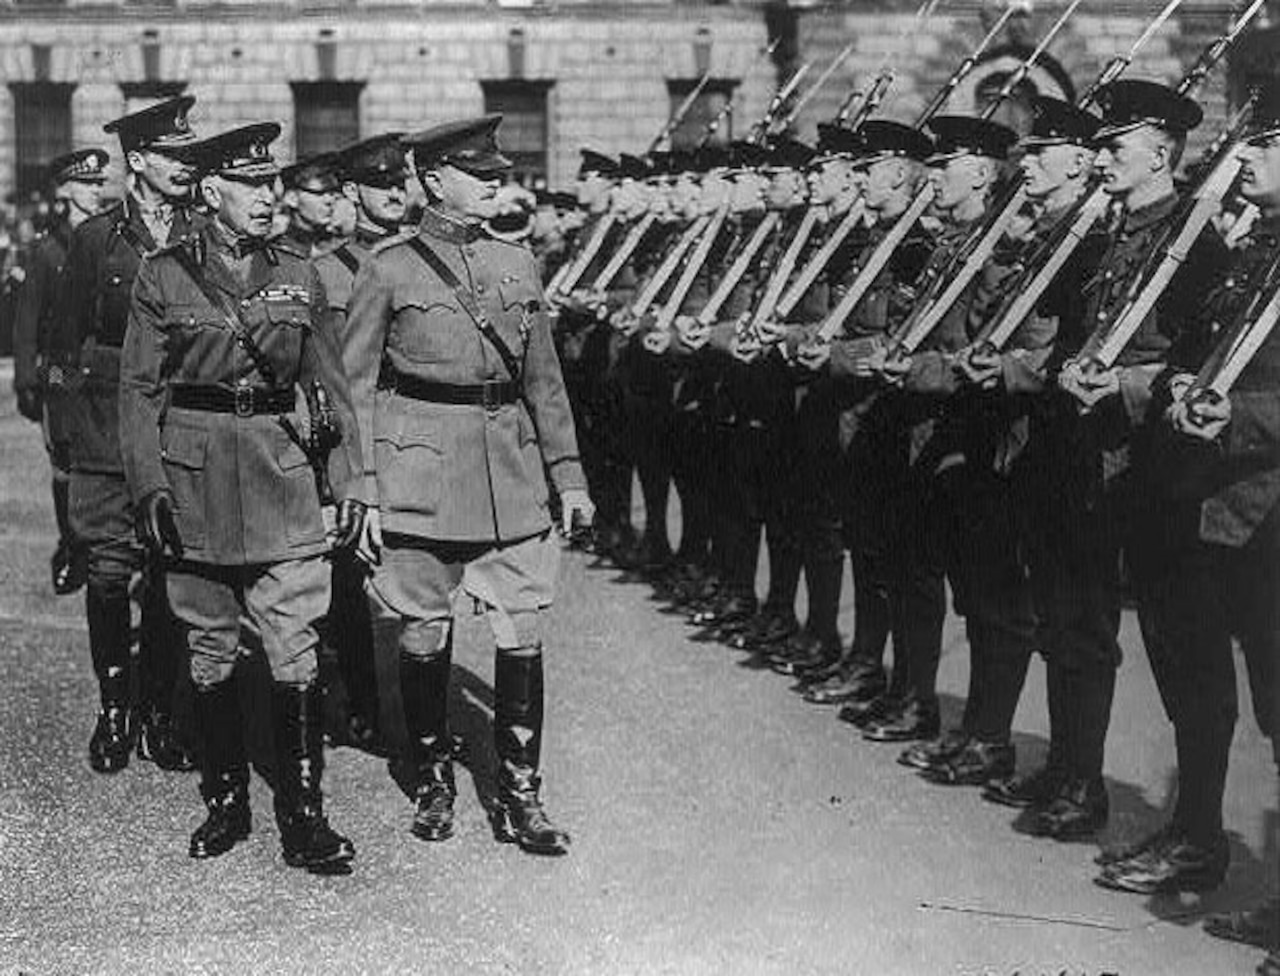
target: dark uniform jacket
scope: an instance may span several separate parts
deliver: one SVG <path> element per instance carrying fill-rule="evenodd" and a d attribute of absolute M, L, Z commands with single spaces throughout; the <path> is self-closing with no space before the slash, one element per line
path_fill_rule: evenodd
<path fill-rule="evenodd" d="M 66 264 L 65 306 L 58 312 L 51 336 L 51 360 L 76 369 L 78 382 L 68 400 L 71 463 L 79 471 L 118 474 L 122 471 L 117 410 L 121 347 L 128 322 L 132 285 L 145 255 L 157 247 L 131 196 L 119 204 L 87 220 L 74 231 Z M 184 238 L 203 221 L 176 207 L 168 244 Z"/>
<path fill-rule="evenodd" d="M 344 436 L 328 458 L 328 476 L 336 499 L 362 498 L 360 441 L 338 352 L 324 321 L 326 302 L 318 277 L 306 257 L 271 244 L 251 253 L 244 283 L 227 265 L 221 227 L 209 224 L 194 241 L 167 246 L 143 264 L 137 277 L 121 365 L 120 406 L 125 472 L 135 502 L 158 490 L 167 489 L 175 496 L 178 528 L 189 560 L 224 565 L 262 564 L 314 555 L 328 549 L 315 474 L 300 442 L 304 424 L 297 412 L 244 414 L 183 408 L 173 403 L 178 386 L 218 390 L 228 395 L 245 388 L 291 393 L 317 379 L 328 393 Z M 190 276 L 184 260 L 232 307 L 268 365 L 264 368 L 237 339 L 228 320 Z"/>
<path fill-rule="evenodd" d="M 429 208 L 415 236 L 434 251 L 472 295 L 521 365 L 520 377 L 510 376 L 501 358 L 447 284 L 420 257 L 405 235 L 378 247 L 356 277 L 343 360 L 351 380 L 366 461 L 366 493 L 381 510 L 383 530 L 434 540 L 489 542 L 519 540 L 549 528 L 547 472 L 559 492 L 585 488 L 572 417 L 545 309 L 534 257 L 525 246 L 500 241 Z M 420 381 L 460 387 L 518 379 L 522 392 L 517 403 L 490 405 L 429 402 L 379 387 L 379 369 Z"/>
<path fill-rule="evenodd" d="M 19 392 L 41 390 L 49 427 L 49 441 L 56 447 L 64 445 L 68 435 L 66 400 L 62 385 L 51 386 L 42 381 L 40 370 L 49 366 L 50 336 L 54 317 L 61 302 L 62 279 L 70 244 L 71 227 L 67 222 L 61 221 L 52 226 L 49 231 L 37 241 L 24 265 L 24 280 L 17 286 L 14 325 L 14 389 Z"/>
<path fill-rule="evenodd" d="M 1163 464 L 1155 474 L 1158 485 L 1171 495 L 1191 491 L 1198 508 L 1198 535 L 1202 541 L 1233 547 L 1257 544 L 1280 548 L 1280 328 L 1272 333 L 1240 375 L 1230 392 L 1231 420 L 1217 444 L 1207 445 L 1172 431 L 1163 432 L 1167 448 L 1158 455 Z M 1241 247 L 1233 251 L 1217 282 L 1206 293 L 1198 314 L 1199 327 L 1218 341 L 1209 362 L 1216 365 L 1236 335 L 1237 320 L 1264 286 L 1263 279 L 1280 252 L 1280 219 L 1272 219 L 1255 226 Z"/>

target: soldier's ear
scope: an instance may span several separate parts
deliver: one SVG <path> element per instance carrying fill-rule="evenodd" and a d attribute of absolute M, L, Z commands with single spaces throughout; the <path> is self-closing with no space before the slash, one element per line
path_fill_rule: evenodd
<path fill-rule="evenodd" d="M 215 176 L 208 176 L 201 179 L 199 186 L 199 192 L 206 205 L 214 212 L 219 212 L 222 198 L 221 189 Z"/>
<path fill-rule="evenodd" d="M 341 189 L 342 195 L 354 204 L 358 204 L 359 200 L 359 193 L 358 188 L 354 182 L 348 180 L 343 182 Z"/>
<path fill-rule="evenodd" d="M 140 150 L 135 149 L 128 151 L 125 155 L 126 165 L 130 173 L 142 173 L 146 168 L 146 161 L 144 155 Z"/>

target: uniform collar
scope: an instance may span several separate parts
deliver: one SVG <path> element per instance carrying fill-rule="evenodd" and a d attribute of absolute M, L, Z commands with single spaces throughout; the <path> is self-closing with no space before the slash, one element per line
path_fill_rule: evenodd
<path fill-rule="evenodd" d="M 1247 238 L 1251 245 L 1269 248 L 1280 247 L 1280 215 L 1263 218 L 1259 217 L 1249 231 Z"/>
<path fill-rule="evenodd" d="M 426 207 L 420 226 L 420 232 L 432 237 L 457 245 L 471 243 L 485 235 L 479 223 L 473 224 L 464 222 L 431 207 Z"/>
<path fill-rule="evenodd" d="M 353 237 L 356 242 L 366 248 L 370 248 L 392 236 L 394 232 L 375 224 L 361 221 L 357 223 Z"/>
<path fill-rule="evenodd" d="M 1137 233 L 1166 218 L 1173 213 L 1180 200 L 1175 192 L 1170 194 L 1143 207 L 1126 213 L 1122 227 L 1122 232 L 1127 235 Z"/>

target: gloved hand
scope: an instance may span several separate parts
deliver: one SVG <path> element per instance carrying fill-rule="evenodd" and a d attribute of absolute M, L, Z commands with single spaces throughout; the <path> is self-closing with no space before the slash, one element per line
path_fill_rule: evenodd
<path fill-rule="evenodd" d="M 366 516 L 366 507 L 362 502 L 352 499 L 345 499 L 338 504 L 337 509 L 333 545 L 335 549 L 344 549 L 352 547 L 360 541 Z"/>
<path fill-rule="evenodd" d="M 163 554 L 167 548 L 175 558 L 181 558 L 184 552 L 183 545 L 176 525 L 172 494 L 166 489 L 158 489 L 141 500 L 135 511 L 137 537 L 144 547 L 154 554 Z"/>
<path fill-rule="evenodd" d="M 567 537 L 571 537 L 589 528 L 595 518 L 595 507 L 586 491 L 579 489 L 568 489 L 561 495 L 562 521 L 561 531 Z"/>
<path fill-rule="evenodd" d="M 43 400 L 40 389 L 36 387 L 24 387 L 16 391 L 18 411 L 22 416 L 31 421 L 39 423 L 43 418 Z"/>

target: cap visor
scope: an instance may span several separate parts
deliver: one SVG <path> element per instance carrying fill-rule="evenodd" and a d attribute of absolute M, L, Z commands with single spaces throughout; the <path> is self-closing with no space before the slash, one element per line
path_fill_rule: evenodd
<path fill-rule="evenodd" d="M 499 153 L 494 153 L 480 153 L 463 160 L 450 159 L 445 161 L 456 168 L 473 175 L 487 175 L 511 169 L 513 165 L 511 160 Z"/>

